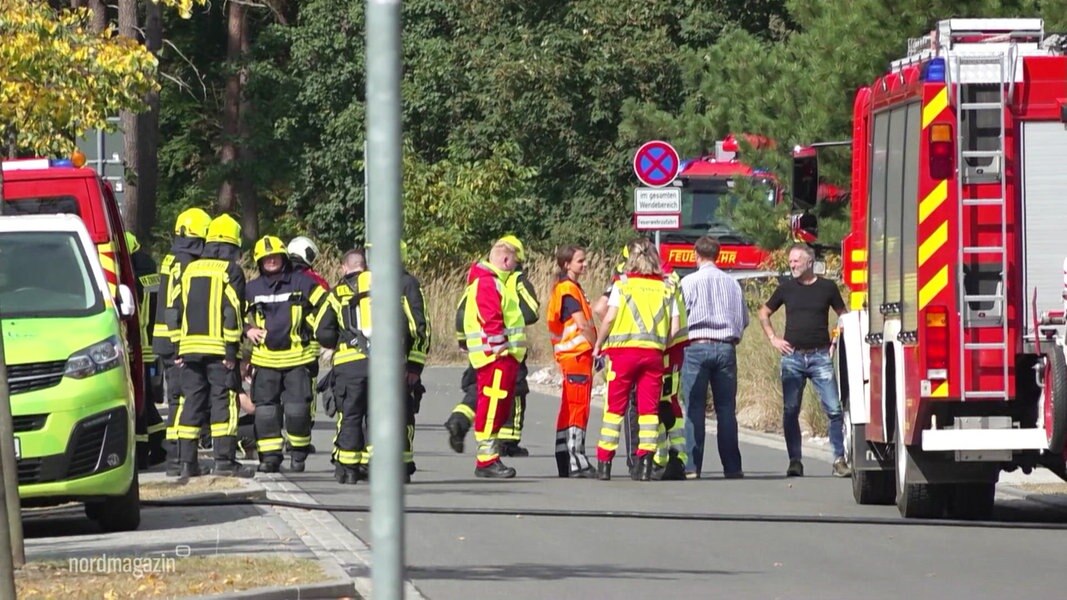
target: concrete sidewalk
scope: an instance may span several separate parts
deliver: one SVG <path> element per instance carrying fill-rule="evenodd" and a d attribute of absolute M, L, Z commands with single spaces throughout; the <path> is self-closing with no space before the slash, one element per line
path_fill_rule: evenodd
<path fill-rule="evenodd" d="M 318 561 L 326 575 L 326 581 L 312 585 L 255 589 L 237 593 L 209 596 L 213 598 L 263 598 L 292 599 L 357 597 L 350 577 L 336 560 L 327 553 L 318 552 L 307 542 L 315 532 L 306 530 L 296 531 L 281 511 L 309 513 L 303 510 L 247 505 L 206 507 L 142 506 L 142 523 L 137 531 L 122 533 L 102 533 L 95 523 L 85 518 L 82 506 L 78 505 L 26 510 L 23 518 L 27 561 L 64 561 L 105 557 L 167 558 L 171 557 L 257 555 Z M 190 495 L 180 499 L 213 500 L 244 498 L 267 498 L 269 482 L 255 479 L 240 480 L 238 489 Z M 164 481 L 165 476 L 157 471 L 140 474 L 141 483 Z"/>

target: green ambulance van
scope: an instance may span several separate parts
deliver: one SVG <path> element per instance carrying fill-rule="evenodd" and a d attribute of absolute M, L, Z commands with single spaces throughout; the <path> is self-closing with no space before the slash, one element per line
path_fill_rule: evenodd
<path fill-rule="evenodd" d="M 127 285 L 117 285 L 117 298 L 112 298 L 96 247 L 81 219 L 74 215 L 0 216 L 0 313 L 12 408 L 20 496 L 24 507 L 45 506 L 74 501 L 85 502 L 85 513 L 106 531 L 132 531 L 140 525 L 140 503 L 134 457 L 134 391 L 122 319 L 135 311 L 135 297 Z"/>

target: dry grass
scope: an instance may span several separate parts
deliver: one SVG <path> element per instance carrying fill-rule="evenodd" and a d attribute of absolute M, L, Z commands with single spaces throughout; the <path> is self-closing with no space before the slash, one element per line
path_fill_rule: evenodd
<path fill-rule="evenodd" d="M 221 477 L 207 476 L 192 478 L 186 482 L 170 481 L 163 481 L 141 482 L 139 492 L 142 500 L 155 500 L 168 499 L 205 493 L 228 491 L 243 488 L 243 483 L 231 477 Z"/>
<path fill-rule="evenodd" d="M 752 283 L 745 284 L 745 293 L 750 308 L 751 324 L 738 348 L 739 379 L 738 392 L 738 414 L 740 422 L 746 427 L 763 431 L 780 431 L 782 398 L 777 353 L 766 341 L 755 315 L 756 308 L 769 297 L 775 283 Z M 466 358 L 458 349 L 453 335 L 456 306 L 465 286 L 466 276 L 465 272 L 419 274 L 423 285 L 434 338 L 430 362 L 437 364 L 462 364 Z M 590 255 L 586 274 L 582 284 L 591 301 L 599 296 L 610 282 L 614 256 Z M 549 257 L 538 257 L 527 264 L 527 273 L 541 300 L 543 317 L 555 278 L 556 266 Z M 530 345 L 528 362 L 533 365 L 549 366 L 554 364 L 548 332 L 540 322 L 528 330 Z M 815 435 L 826 435 L 826 419 L 810 387 L 806 390 L 801 426 Z M 783 310 L 774 316 L 775 328 L 781 333 L 784 325 Z"/>
<path fill-rule="evenodd" d="M 85 561 L 54 561 L 30 563 L 16 572 L 17 598 L 33 599 L 68 598 L 104 599 L 173 598 L 214 595 L 263 587 L 320 583 L 327 578 L 317 561 L 279 556 L 222 556 L 193 556 L 184 558 L 164 557 L 103 557 L 110 562 L 100 561 L 99 565 Z"/>

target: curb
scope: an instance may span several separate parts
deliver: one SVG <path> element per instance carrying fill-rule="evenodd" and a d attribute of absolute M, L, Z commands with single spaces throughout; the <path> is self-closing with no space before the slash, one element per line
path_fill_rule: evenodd
<path fill-rule="evenodd" d="M 331 600 L 355 598 L 361 598 L 356 593 L 354 584 L 350 581 L 342 581 L 338 580 L 326 583 L 283 587 L 271 587 L 257 588 L 236 592 L 212 595 L 208 598 L 223 600 L 240 600 L 247 599 L 268 600 Z M 186 596 L 182 600 L 193 600 L 206 597 L 202 596 Z"/>
<path fill-rule="evenodd" d="M 263 488 L 255 489 L 209 492 L 205 492 L 193 494 L 148 500 L 141 500 L 141 505 L 145 507 L 162 508 L 167 508 L 172 507 L 168 502 L 180 502 L 191 501 L 202 502 L 216 500 L 223 500 L 246 499 L 252 500 L 267 499 L 267 493 Z"/>

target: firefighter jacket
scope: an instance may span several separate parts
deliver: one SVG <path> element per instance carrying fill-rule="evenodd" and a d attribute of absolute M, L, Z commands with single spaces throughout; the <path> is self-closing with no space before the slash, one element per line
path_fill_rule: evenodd
<path fill-rule="evenodd" d="M 470 364 L 476 369 L 488 365 L 504 354 L 508 354 L 521 362 L 525 357 L 527 346 L 525 324 L 518 294 L 506 284 L 511 274 L 497 269 L 488 262 L 480 262 L 472 265 L 468 277 L 468 285 L 464 293 L 463 308 L 463 335 Z"/>
<path fill-rule="evenodd" d="M 681 351 L 688 343 L 688 339 L 687 312 L 681 290 L 681 278 L 673 271 L 664 278 L 668 287 L 668 291 L 672 294 L 675 305 L 675 311 L 679 318 L 679 327 L 676 333 L 670 337 L 667 346 L 667 351 Z"/>
<path fill-rule="evenodd" d="M 407 351 L 407 370 L 412 373 L 420 374 L 424 368 L 431 344 L 431 334 L 430 325 L 426 314 L 424 298 L 419 280 L 404 269 L 401 278 L 401 290 L 404 312 L 409 325 L 413 325 L 411 332 L 412 342 Z"/>
<path fill-rule="evenodd" d="M 300 273 L 314 280 L 322 289 L 324 293 L 323 300 L 315 309 L 317 315 L 319 310 L 325 305 L 325 300 L 330 290 L 330 286 L 328 282 L 301 259 L 290 256 L 290 260 L 292 263 L 294 272 Z M 310 362 L 316 360 L 320 352 L 321 348 L 318 342 L 312 337 L 307 346 L 308 353 L 311 358 Z"/>
<path fill-rule="evenodd" d="M 535 290 L 523 271 L 515 270 L 508 276 L 506 283 L 509 293 L 517 296 L 519 300 L 519 306 L 523 317 L 524 325 L 529 326 L 535 324 L 539 318 L 538 314 L 540 306 Z M 466 311 L 466 304 L 467 294 L 463 294 L 460 299 L 457 307 L 454 330 L 457 343 L 461 349 L 466 349 L 466 344 L 464 322 Z"/>
<path fill-rule="evenodd" d="M 674 292 L 662 277 L 629 274 L 622 277 L 614 284 L 619 293 L 620 304 L 608 335 L 603 344 L 603 348 L 643 348 L 664 351 L 669 340 L 672 316 L 677 313 L 675 309 L 676 303 Z"/>
<path fill-rule="evenodd" d="M 335 367 L 364 360 L 361 367 L 366 368 L 372 332 L 371 296 L 372 276 L 370 272 L 365 271 L 360 273 L 347 275 L 338 286 L 333 289 L 316 318 L 316 338 L 323 346 L 336 349 L 333 360 Z M 401 295 L 402 313 L 405 317 L 406 325 L 403 331 L 403 348 L 410 365 L 412 353 L 419 342 L 418 323 L 408 298 Z M 422 362 L 418 363 L 420 368 L 424 364 L 426 352 L 421 351 Z M 422 312 L 421 306 L 417 312 Z"/>
<path fill-rule="evenodd" d="M 183 270 L 181 282 L 181 297 L 177 303 L 182 315 L 177 354 L 182 357 L 221 357 L 233 361 L 237 360 L 242 330 L 241 324 L 242 302 L 231 278 L 231 262 L 220 258 L 206 257 L 192 262 Z"/>
<path fill-rule="evenodd" d="M 287 261 L 281 272 L 273 274 L 262 274 L 247 284 L 245 296 L 248 326 L 266 329 L 266 335 L 262 342 L 252 346 L 251 362 L 254 366 L 277 369 L 284 369 L 311 364 L 317 359 L 311 348 L 316 312 L 327 298 L 327 292 L 306 274 L 294 271 Z"/>
<path fill-rule="evenodd" d="M 155 362 L 156 356 L 152 350 L 156 306 L 160 277 L 156 264 L 149 254 L 144 249 L 131 253 L 131 260 L 136 281 L 136 296 L 138 304 L 138 318 L 141 330 L 142 348 L 142 362 L 147 364 Z"/>
<path fill-rule="evenodd" d="M 559 361 L 592 352 L 592 344 L 583 334 L 574 317 L 577 313 L 571 314 L 564 322 L 562 318 L 563 300 L 568 296 L 576 299 L 580 306 L 580 312 L 587 322 L 592 322 L 592 312 L 581 286 L 575 281 L 568 278 L 562 278 L 554 287 L 547 311 L 547 325 L 551 336 L 555 357 Z"/>
<path fill-rule="evenodd" d="M 177 312 L 176 305 L 181 296 L 180 282 L 182 273 L 186 266 L 201 256 L 204 248 L 204 240 L 200 238 L 176 236 L 172 244 L 171 253 L 165 256 L 160 266 L 160 273 L 159 289 L 153 329 L 153 350 L 159 356 L 170 358 L 175 355 L 177 339 L 180 334 L 180 316 Z"/>

